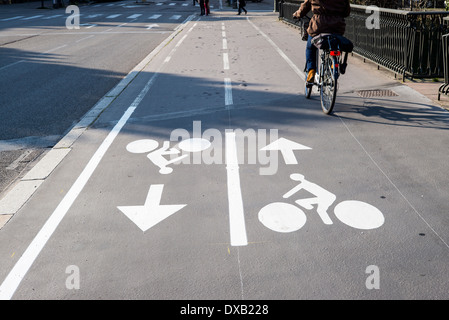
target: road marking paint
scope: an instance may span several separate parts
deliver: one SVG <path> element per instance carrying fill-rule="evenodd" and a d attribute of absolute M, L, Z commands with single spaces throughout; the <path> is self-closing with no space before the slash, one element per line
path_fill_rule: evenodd
<path fill-rule="evenodd" d="M 46 20 L 55 18 L 63 16 L 64 15 L 58 14 L 56 15 L 54 15 L 42 18 L 42 19 Z"/>
<path fill-rule="evenodd" d="M 143 14 L 134 14 L 128 17 L 126 18 L 130 19 L 134 19 L 139 17 Z"/>
<path fill-rule="evenodd" d="M 21 19 L 22 20 L 29 20 L 39 18 L 44 16 L 42 15 L 38 15 L 34 16 Z"/>
<path fill-rule="evenodd" d="M 20 162 L 24 159 L 35 150 L 27 150 L 24 152 L 15 160 L 8 166 L 7 165 L 6 170 L 14 170 L 19 166 Z"/>
<path fill-rule="evenodd" d="M 227 50 L 228 49 L 227 44 L 227 39 L 225 38 L 223 38 L 222 41 L 223 50 Z"/>
<path fill-rule="evenodd" d="M 24 16 L 16 16 L 16 17 L 1 19 L 0 21 L 9 21 L 18 19 L 26 17 Z"/>
<path fill-rule="evenodd" d="M 9 67 L 20 63 L 25 62 L 25 60 L 21 60 L 17 61 L 8 65 L 4 66 L 0 68 L 0 71 Z"/>
<path fill-rule="evenodd" d="M 232 83 L 230 78 L 226 78 L 224 79 L 225 93 L 225 106 L 229 107 L 228 108 L 233 105 L 232 87 Z"/>
<path fill-rule="evenodd" d="M 82 190 L 107 151 L 117 136 L 132 114 L 148 92 L 162 69 L 162 64 L 153 75 L 130 106 L 125 112 L 118 122 L 113 128 L 92 157 L 80 175 L 41 229 L 16 263 L 0 286 L 0 300 L 7 300 L 11 299 L 21 282 L 39 254 L 58 226 Z M 134 68 L 140 72 L 158 52 L 164 48 L 175 36 L 178 32 L 174 32 L 165 40 Z M 21 181 L 21 185 L 33 183 L 38 184 L 44 182 L 41 180 L 32 180 L 30 181 Z M 129 83 L 132 79 L 128 76 L 136 73 L 132 70 L 124 80 Z M 120 82 L 117 87 L 123 87 L 125 83 Z M 33 186 L 33 193 L 37 186 Z M 9 192 L 3 200 L 11 194 Z M 24 193 L 19 191 L 19 196 Z"/>
<path fill-rule="evenodd" d="M 337 218 L 342 222 L 354 228 L 358 229 L 367 230 L 374 229 L 378 228 L 383 225 L 385 220 L 383 215 L 381 211 L 375 207 L 367 203 L 359 201 L 351 200 L 340 202 L 335 208 L 334 212 Z"/>
<path fill-rule="evenodd" d="M 0 287 L 0 300 L 11 299 L 18 286 L 33 263 L 76 199 L 81 192 L 112 143 L 127 121 L 137 106 L 130 106 L 102 143 L 88 163 L 81 174 L 77 179 L 61 202 L 17 262 Z"/>
<path fill-rule="evenodd" d="M 61 45 L 61 46 L 51 49 L 41 53 L 41 55 L 44 54 L 50 53 L 58 50 L 59 49 L 66 47 L 68 45 Z"/>
<path fill-rule="evenodd" d="M 246 230 L 243 204 L 239 172 L 236 138 L 235 132 L 226 132 L 225 138 L 226 140 L 225 148 L 226 156 L 227 184 L 228 196 L 229 212 L 230 234 L 230 241 L 232 246 L 245 246 L 248 244 Z"/>
<path fill-rule="evenodd" d="M 258 27 L 247 17 L 247 21 L 268 41 L 273 47 L 276 51 L 287 63 L 300 78 L 304 81 L 305 81 L 305 77 L 304 72 L 301 71 L 288 57 L 263 31 Z"/>
<path fill-rule="evenodd" d="M 224 52 L 226 53 L 223 53 L 223 66 L 224 70 L 229 70 L 229 62 L 228 53 Z"/>
<path fill-rule="evenodd" d="M 109 19 L 113 19 L 118 17 L 122 15 L 120 14 L 115 14 L 108 16 L 105 18 Z"/>
<path fill-rule="evenodd" d="M 181 17 L 181 15 L 173 15 L 168 19 L 173 20 L 179 20 Z"/>
<path fill-rule="evenodd" d="M 147 19 L 157 19 L 161 17 L 161 14 L 155 14 L 151 16 Z"/>

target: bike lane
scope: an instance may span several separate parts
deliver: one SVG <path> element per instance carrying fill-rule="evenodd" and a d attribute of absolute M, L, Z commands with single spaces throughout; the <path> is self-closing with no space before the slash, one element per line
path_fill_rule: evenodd
<path fill-rule="evenodd" d="M 317 99 L 307 100 L 302 96 L 301 77 L 277 51 L 287 52 L 283 43 L 293 43 L 296 33 L 269 15 L 237 20 L 229 14 L 218 14 L 189 23 L 161 52 L 76 143 L 71 152 L 22 210 L 1 232 L 0 237 L 11 237 L 9 243 L 2 241 L 1 252 L 10 259 L 2 262 L 2 275 L 18 260 L 23 247 L 37 231 L 29 219 L 44 221 L 70 191 L 76 177 L 82 176 L 93 154 L 99 150 L 101 141 L 111 141 L 108 147 L 51 237 L 25 276 L 14 298 L 76 298 L 105 299 L 109 298 L 202 299 L 400 298 L 445 297 L 448 249 L 440 230 L 434 229 L 436 216 L 427 216 L 414 201 L 414 186 L 408 187 L 399 174 L 412 170 L 416 163 L 404 168 L 401 156 L 409 152 L 403 141 L 418 149 L 417 142 L 410 142 L 407 137 L 414 128 L 404 124 L 398 129 L 395 122 L 407 120 L 382 118 L 357 111 L 370 103 L 356 97 L 350 75 L 362 79 L 363 65 L 343 79 L 334 117 L 323 116 Z M 444 210 L 443 190 L 431 190 L 432 201 L 421 201 L 433 212 Z M 299 50 L 286 54 L 294 66 L 302 66 L 302 45 L 297 43 Z M 445 131 L 429 122 L 427 143 Z M 408 111 L 411 103 L 390 99 L 387 106 Z M 80 287 L 70 289 L 71 270 L 80 270 Z M 434 121 L 446 116 L 431 108 Z M 360 211 L 372 220 L 358 219 Z M 149 219 L 147 212 L 157 213 L 157 218 Z M 363 85 L 383 83 L 376 79 Z M 112 131 L 117 133 L 114 139 L 107 140 Z M 26 227 L 28 235 L 18 238 Z M 381 146 L 388 151 L 374 153 Z M 169 162 L 179 157 L 179 164 Z M 421 181 L 420 192 L 427 185 Z M 348 210 L 355 203 L 356 212 Z M 270 43 L 267 39 L 283 39 Z"/>

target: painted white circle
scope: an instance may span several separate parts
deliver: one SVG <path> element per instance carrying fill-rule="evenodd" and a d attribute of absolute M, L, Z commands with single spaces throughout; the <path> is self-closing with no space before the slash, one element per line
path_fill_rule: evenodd
<path fill-rule="evenodd" d="M 199 138 L 190 138 L 192 139 L 187 139 L 180 142 L 179 144 L 179 148 L 184 151 L 187 152 L 198 152 L 203 151 L 209 148 L 211 145 L 210 141 L 205 139 Z"/>
<path fill-rule="evenodd" d="M 284 233 L 293 232 L 298 230 L 303 227 L 306 222 L 306 216 L 304 212 L 299 208 L 293 205 L 286 203 L 279 202 L 275 202 L 268 205 L 262 208 L 259 212 L 258 217 L 260 222 L 266 227 L 274 231 Z"/>
<path fill-rule="evenodd" d="M 155 150 L 159 145 L 157 141 L 150 139 L 144 139 L 140 140 L 137 140 L 128 144 L 126 147 L 127 151 L 131 152 L 132 153 L 146 153 Z"/>
<path fill-rule="evenodd" d="M 340 202 L 337 206 L 336 205 L 334 212 L 337 218 L 342 222 L 354 228 L 366 230 L 378 228 L 383 225 L 385 219 L 381 211 L 375 207 L 367 203 L 359 201 L 351 200 Z"/>

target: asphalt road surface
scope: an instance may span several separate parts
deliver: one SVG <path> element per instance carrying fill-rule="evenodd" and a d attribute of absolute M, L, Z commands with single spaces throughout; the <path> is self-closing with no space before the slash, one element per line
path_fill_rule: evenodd
<path fill-rule="evenodd" d="M 0 231 L 0 297 L 6 299 L 176 299 L 188 300 L 385 299 L 447 299 L 449 262 L 447 147 L 448 112 L 432 105 L 429 100 L 351 56 L 347 72 L 341 79 L 334 115 L 323 115 L 316 91 L 308 101 L 303 95 L 304 42 L 300 41 L 298 31 L 278 21 L 271 9 L 256 11 L 257 4 L 248 4 L 248 16 L 237 16 L 235 11 L 212 2 L 215 7 L 210 16 L 196 16 L 179 22 L 177 31 L 168 23 L 169 34 L 111 34 L 118 24 L 103 26 L 95 37 L 55 51 L 48 75 L 52 79 L 62 67 L 88 82 L 64 98 L 87 101 L 85 112 L 134 64 L 126 60 L 129 47 L 148 38 L 148 43 L 140 49 L 141 58 L 151 56 L 140 71 L 68 148 L 52 147 L 53 156 L 42 160 L 31 171 L 55 160 L 59 164 L 42 178 L 26 178 L 19 181 L 38 187 Z M 25 62 L 9 67 L 24 71 L 27 65 L 36 79 L 47 76 L 43 62 Z M 92 67 L 83 57 L 96 53 L 104 57 L 107 50 L 123 50 L 106 59 L 105 65 Z M 67 35 L 57 42 L 38 44 L 43 51 L 66 44 Z M 61 131 L 46 131 L 58 135 L 71 126 L 69 120 L 57 115 Z M 56 63 L 61 55 L 73 56 L 73 60 Z M 119 27 L 132 31 L 144 22 Z M 86 33 L 69 39 L 77 41 L 94 34 Z M 32 122 L 27 135 L 35 135 Z M 109 86 L 99 79 L 112 78 Z"/>

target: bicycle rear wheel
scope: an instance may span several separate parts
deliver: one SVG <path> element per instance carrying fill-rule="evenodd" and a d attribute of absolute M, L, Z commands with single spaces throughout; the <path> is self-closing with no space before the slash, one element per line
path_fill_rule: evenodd
<path fill-rule="evenodd" d="M 330 114 L 333 110 L 335 103 L 337 92 L 337 80 L 335 72 L 334 74 L 335 66 L 335 61 L 327 53 L 324 63 L 322 67 L 322 81 L 320 91 L 321 101 L 321 105 L 322 109 L 325 114 Z"/>

